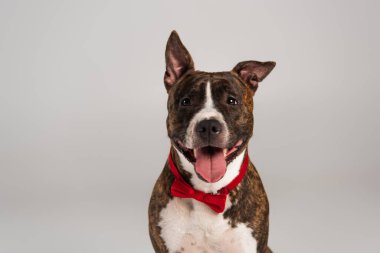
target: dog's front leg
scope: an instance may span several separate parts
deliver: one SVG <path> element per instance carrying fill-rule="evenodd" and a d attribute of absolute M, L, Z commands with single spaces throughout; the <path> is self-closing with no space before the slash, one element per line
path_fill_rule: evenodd
<path fill-rule="evenodd" d="M 168 250 L 163 239 L 162 239 L 160 235 L 161 229 L 158 225 L 159 221 L 159 212 L 157 212 L 157 209 L 151 201 L 149 209 L 149 232 L 151 241 L 154 249 L 156 253 L 168 253 Z"/>
<path fill-rule="evenodd" d="M 161 236 L 161 227 L 159 227 L 160 217 L 160 213 L 162 209 L 166 206 L 169 201 L 170 197 L 170 186 L 172 183 L 173 177 L 166 165 L 163 171 L 157 181 L 154 187 L 150 201 L 149 206 L 148 214 L 149 218 L 149 232 L 151 241 L 154 249 L 156 253 L 167 253 L 169 252 L 166 246 L 164 241 Z"/>
<path fill-rule="evenodd" d="M 151 228 L 150 231 L 150 236 L 153 247 L 156 253 L 168 253 L 168 251 L 163 240 L 160 236 L 159 232 L 159 228 Z"/>

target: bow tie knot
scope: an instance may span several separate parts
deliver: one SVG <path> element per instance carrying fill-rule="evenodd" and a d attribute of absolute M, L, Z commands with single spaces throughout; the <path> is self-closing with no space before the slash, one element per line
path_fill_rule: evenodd
<path fill-rule="evenodd" d="M 173 196 L 181 198 L 192 198 L 207 205 L 213 210 L 216 212 L 220 213 L 224 211 L 227 194 L 224 193 L 218 194 L 205 193 L 194 189 L 189 185 L 187 183 L 180 179 L 176 178 L 173 183 L 171 188 L 171 192 L 172 196 Z"/>

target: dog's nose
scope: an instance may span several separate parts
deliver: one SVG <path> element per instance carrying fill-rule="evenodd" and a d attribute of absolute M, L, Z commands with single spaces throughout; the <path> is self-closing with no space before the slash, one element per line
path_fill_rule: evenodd
<path fill-rule="evenodd" d="M 196 132 L 203 138 L 208 138 L 219 135 L 222 131 L 223 128 L 221 123 L 218 121 L 214 119 L 210 119 L 208 120 L 204 120 L 199 122 L 196 127 Z"/>

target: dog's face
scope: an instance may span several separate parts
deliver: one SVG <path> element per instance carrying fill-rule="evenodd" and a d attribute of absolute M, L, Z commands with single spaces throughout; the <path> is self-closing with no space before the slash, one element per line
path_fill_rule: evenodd
<path fill-rule="evenodd" d="M 168 41 L 166 51 L 166 70 L 164 80 L 168 95 L 168 111 L 167 124 L 168 134 L 175 148 L 181 152 L 189 162 L 193 163 L 196 174 L 199 178 L 210 183 L 216 182 L 222 178 L 226 172 L 227 164 L 243 151 L 253 133 L 253 96 L 258 86 L 258 82 L 262 81 L 275 66 L 275 62 L 266 62 L 248 61 L 239 63 L 232 71 L 212 73 L 203 72 L 194 70 L 192 58 L 181 42 L 176 32 L 173 32 Z"/>

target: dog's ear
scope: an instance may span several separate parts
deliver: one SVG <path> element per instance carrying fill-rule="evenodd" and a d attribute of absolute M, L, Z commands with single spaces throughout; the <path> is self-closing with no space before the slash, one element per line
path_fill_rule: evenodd
<path fill-rule="evenodd" d="M 166 62 L 166 69 L 164 77 L 164 81 L 167 92 L 174 85 L 183 74 L 189 70 L 194 69 L 193 61 L 189 53 L 185 47 L 182 43 L 176 31 L 172 31 L 167 43 L 166 48 L 165 56 Z"/>
<path fill-rule="evenodd" d="M 258 82 L 260 82 L 272 71 L 276 64 L 275 62 L 270 61 L 266 62 L 252 61 L 246 61 L 238 63 L 234 68 L 233 71 L 237 73 L 244 82 L 249 85 L 253 92 L 253 94 L 255 93 L 258 87 Z"/>

